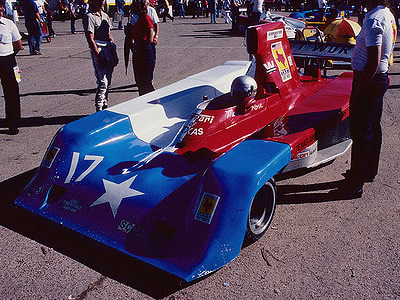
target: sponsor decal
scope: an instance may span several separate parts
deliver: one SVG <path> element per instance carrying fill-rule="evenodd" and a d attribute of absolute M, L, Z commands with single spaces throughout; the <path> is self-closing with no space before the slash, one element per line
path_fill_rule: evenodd
<path fill-rule="evenodd" d="M 197 210 L 195 215 L 195 219 L 204 222 L 208 224 L 210 224 L 217 206 L 220 198 L 219 196 L 213 195 L 208 193 L 204 193 L 199 206 Z"/>
<path fill-rule="evenodd" d="M 311 136 L 306 138 L 298 144 L 295 146 L 296 152 L 300 152 L 303 149 L 312 144 L 315 140 L 315 139 L 314 135 Z"/>
<path fill-rule="evenodd" d="M 273 56 L 277 65 L 283 82 L 285 82 L 290 79 L 292 78 L 287 59 L 281 42 L 279 41 L 280 42 L 273 43 L 271 46 Z"/>
<path fill-rule="evenodd" d="M 81 210 L 82 208 L 82 206 L 78 200 L 70 199 L 72 200 L 64 200 L 62 204 L 63 209 L 74 213 Z"/>
<path fill-rule="evenodd" d="M 212 124 L 215 117 L 213 116 L 202 114 L 198 114 L 194 113 L 193 115 L 192 113 L 189 123 L 185 125 L 182 131 L 179 135 L 179 138 L 183 139 L 183 138 L 185 134 L 190 135 L 194 135 L 198 136 L 203 135 L 204 131 L 204 129 L 200 127 L 201 128 L 195 128 L 198 122 Z"/>
<path fill-rule="evenodd" d="M 278 30 L 273 30 L 268 32 L 267 35 L 267 41 L 275 40 L 278 39 L 283 38 L 283 29 L 276 29 Z"/>
<path fill-rule="evenodd" d="M 118 230 L 122 231 L 126 233 L 130 233 L 132 229 L 132 227 L 133 229 L 136 225 L 132 223 L 125 220 L 122 220 L 118 227 Z"/>
<path fill-rule="evenodd" d="M 251 109 L 255 111 L 263 108 L 263 104 L 261 103 L 257 104 L 255 104 L 251 106 Z"/>
<path fill-rule="evenodd" d="M 197 121 L 200 122 L 205 122 L 205 123 L 207 122 L 211 124 L 213 122 L 214 116 L 207 115 L 201 114 L 197 116 Z"/>
<path fill-rule="evenodd" d="M 203 135 L 203 128 L 190 128 L 187 130 L 187 134 L 190 135 Z"/>
<path fill-rule="evenodd" d="M 290 54 L 287 58 L 288 61 L 290 66 L 293 66 L 293 61 L 291 56 Z"/>
<path fill-rule="evenodd" d="M 266 73 L 269 74 L 275 72 L 277 69 L 273 62 L 271 61 L 269 62 L 264 63 L 264 66 L 266 70 Z"/>
<path fill-rule="evenodd" d="M 215 117 L 213 116 L 202 114 L 193 113 L 190 118 L 190 121 L 189 126 L 193 126 L 194 125 L 198 122 L 210 123 L 210 125 L 213 121 Z"/>
<path fill-rule="evenodd" d="M 122 220 L 118 227 L 118 230 L 122 231 L 125 233 L 131 233 L 135 235 L 140 237 L 144 235 L 145 233 L 145 232 L 144 228 L 133 223 L 129 222 L 125 220 Z"/>
<path fill-rule="evenodd" d="M 49 147 L 41 164 L 41 166 L 45 167 L 50 168 L 56 157 L 60 149 L 52 146 L 50 147 Z"/>
<path fill-rule="evenodd" d="M 235 110 L 233 109 L 229 109 L 231 110 L 226 111 L 226 118 L 231 118 L 235 116 Z"/>
<path fill-rule="evenodd" d="M 310 154 L 309 150 L 305 150 L 307 151 L 304 151 L 300 153 L 299 152 L 293 160 L 299 160 L 307 158 L 311 155 Z"/>

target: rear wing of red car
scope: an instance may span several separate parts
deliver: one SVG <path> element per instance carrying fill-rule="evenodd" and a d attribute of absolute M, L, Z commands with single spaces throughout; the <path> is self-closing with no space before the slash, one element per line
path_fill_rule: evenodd
<path fill-rule="evenodd" d="M 343 61 L 350 62 L 353 49 L 354 45 L 350 44 L 330 43 L 323 43 L 319 42 L 305 41 L 293 40 L 289 41 L 293 56 L 297 58 L 297 57 L 302 58 L 327 59 L 337 61 Z"/>

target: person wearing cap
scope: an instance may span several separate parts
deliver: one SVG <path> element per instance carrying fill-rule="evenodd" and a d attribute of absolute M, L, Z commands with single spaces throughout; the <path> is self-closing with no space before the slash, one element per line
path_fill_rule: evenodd
<path fill-rule="evenodd" d="M 19 88 L 18 84 L 19 76 L 19 71 L 16 62 L 15 55 L 22 49 L 21 36 L 15 24 L 10 20 L 4 17 L 3 16 L 5 8 L 5 0 L 0 0 L 0 78 L 3 89 L 5 102 L 6 124 L 9 129 L 9 134 L 13 135 L 18 133 L 18 123 L 21 117 L 20 103 Z"/>

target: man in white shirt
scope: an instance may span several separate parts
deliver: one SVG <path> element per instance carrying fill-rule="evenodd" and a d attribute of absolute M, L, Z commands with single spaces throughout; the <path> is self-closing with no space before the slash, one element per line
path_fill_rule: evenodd
<path fill-rule="evenodd" d="M 21 40 L 21 36 L 15 24 L 10 20 L 3 17 L 5 6 L 5 0 L 0 0 L 0 77 L 3 89 L 5 101 L 6 123 L 9 130 L 9 134 L 13 135 L 18 133 L 18 123 L 21 118 L 19 88 L 18 84 L 19 78 L 19 72 L 14 55 L 22 48 Z"/>
<path fill-rule="evenodd" d="M 381 121 L 383 102 L 383 98 L 389 86 L 388 71 L 388 62 L 394 48 L 397 30 L 394 18 L 384 0 L 362 0 L 362 5 L 369 9 L 364 19 L 362 29 L 357 38 L 355 47 L 352 54 L 352 67 L 354 74 L 350 104 L 350 133 L 353 141 L 350 170 L 342 175 L 346 178 L 345 185 L 338 191 L 346 198 L 362 197 L 364 182 L 372 182 L 377 174 L 382 140 Z"/>

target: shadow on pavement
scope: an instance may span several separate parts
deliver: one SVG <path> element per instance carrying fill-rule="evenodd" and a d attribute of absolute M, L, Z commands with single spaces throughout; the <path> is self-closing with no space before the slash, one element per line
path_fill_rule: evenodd
<path fill-rule="evenodd" d="M 47 125 L 62 125 L 75 121 L 79 119 L 88 116 L 86 115 L 77 115 L 75 116 L 67 116 L 47 117 L 49 118 L 41 117 L 35 117 L 21 118 L 20 123 L 19 121 L 18 127 L 37 127 Z M 7 127 L 5 119 L 0 119 L 0 127 Z M 1 131 L 0 129 L 0 133 L 3 133 L 2 129 Z"/>
<path fill-rule="evenodd" d="M 221 29 L 222 30 L 213 29 L 215 30 L 212 29 L 208 30 L 202 30 L 194 31 L 194 34 L 192 34 L 178 35 L 181 37 L 185 37 L 204 38 L 219 38 L 228 37 L 232 36 L 231 30 L 227 30 Z"/>
<path fill-rule="evenodd" d="M 32 95 L 36 96 L 47 95 L 64 95 L 71 94 L 81 96 L 85 96 L 96 93 L 96 88 L 91 88 L 93 89 L 80 89 L 70 90 L 48 91 L 43 91 L 20 94 L 20 97 L 32 96 Z M 129 89 L 137 86 L 136 84 L 130 84 L 132 85 L 128 85 L 116 87 L 112 87 L 109 89 L 109 93 L 128 92 L 135 92 L 139 91 L 137 89 L 133 89 L 129 90 Z"/>
<path fill-rule="evenodd" d="M 108 277 L 140 291 L 154 298 L 162 298 L 172 294 L 194 283 L 189 284 L 176 277 L 115 250 L 86 237 L 82 236 L 71 230 L 53 222 L 38 216 L 28 211 L 13 204 L 14 200 L 19 196 L 23 189 L 34 175 L 37 169 L 36 168 L 16 176 L 0 183 L 0 192 L 2 196 L 0 203 L 0 225 L 31 239 L 39 243 L 55 250 L 81 263 L 103 275 L 99 280 L 92 284 L 75 299 L 84 299 L 93 287 L 94 284 L 100 287 L 105 278 Z M 46 249 L 41 247 L 42 252 L 46 254 Z"/>
<path fill-rule="evenodd" d="M 337 189 L 345 180 L 340 180 L 338 181 L 334 181 L 321 183 L 300 185 L 277 185 L 278 194 L 278 198 L 277 205 L 293 204 L 312 203 L 326 202 L 331 201 L 344 200 L 343 198 L 329 194 L 329 191 Z M 326 190 L 326 192 L 316 192 L 319 191 L 323 191 Z"/>
<path fill-rule="evenodd" d="M 310 184 L 277 184 L 278 199 L 277 201 L 277 205 L 309 203 L 313 203 L 333 201 L 344 200 L 342 196 L 329 194 L 330 191 L 333 191 L 343 186 L 344 180 L 343 178 L 342 180 L 318 183 Z M 325 167 L 333 163 L 333 160 L 311 169 L 306 168 L 293 170 L 286 173 L 276 175 L 275 178 L 276 182 L 291 178 L 299 177 Z"/>

